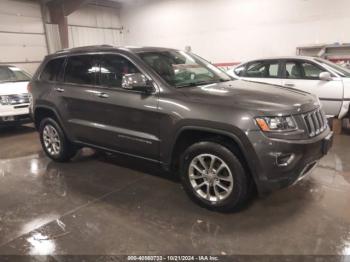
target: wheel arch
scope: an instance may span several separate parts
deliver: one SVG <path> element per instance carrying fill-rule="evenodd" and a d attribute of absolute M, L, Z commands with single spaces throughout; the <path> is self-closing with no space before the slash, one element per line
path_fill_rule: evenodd
<path fill-rule="evenodd" d="M 38 129 L 40 124 L 41 120 L 47 117 L 51 117 L 58 121 L 61 126 L 62 124 L 62 122 L 56 110 L 50 107 L 46 106 L 37 106 L 34 110 L 34 123 L 36 128 Z"/>
<path fill-rule="evenodd" d="M 172 147 L 171 148 L 170 158 L 168 162 L 168 168 L 173 171 L 177 169 L 179 162 L 181 153 L 189 146 L 194 143 L 205 140 L 216 142 L 228 147 L 239 159 L 247 170 L 256 184 L 257 178 L 257 173 L 254 164 L 256 156 L 254 150 L 247 137 L 243 134 L 239 134 L 218 129 L 214 129 L 205 127 L 187 126 L 180 129 L 177 133 Z"/>

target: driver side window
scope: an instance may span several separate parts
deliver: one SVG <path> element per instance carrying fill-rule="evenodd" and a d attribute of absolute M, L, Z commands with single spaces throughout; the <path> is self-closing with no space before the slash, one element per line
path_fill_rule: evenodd
<path fill-rule="evenodd" d="M 101 57 L 100 68 L 100 84 L 103 86 L 117 88 L 122 88 L 122 79 L 125 74 L 140 73 L 140 71 L 127 59 L 121 56 L 112 54 L 110 55 L 104 55 Z"/>
<path fill-rule="evenodd" d="M 301 64 L 301 68 L 304 74 L 304 78 L 307 79 L 319 79 L 319 77 L 320 73 L 324 71 L 323 69 L 319 67 L 314 64 L 306 62 L 302 62 Z"/>
<path fill-rule="evenodd" d="M 302 60 L 298 60 L 296 61 L 286 61 L 285 66 L 285 77 L 289 79 L 295 79 L 314 80 L 318 80 L 321 72 L 325 71 L 324 69 L 312 63 Z"/>

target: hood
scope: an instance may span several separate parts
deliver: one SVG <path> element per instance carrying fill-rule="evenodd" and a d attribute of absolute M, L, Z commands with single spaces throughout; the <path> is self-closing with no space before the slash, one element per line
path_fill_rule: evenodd
<path fill-rule="evenodd" d="M 27 89 L 28 81 L 24 81 L 26 82 L 10 82 L 0 83 L 0 95 L 11 95 L 28 93 Z"/>
<path fill-rule="evenodd" d="M 246 109 L 252 111 L 256 111 L 260 113 L 283 114 L 295 114 L 312 110 L 319 106 L 317 98 L 309 93 L 294 89 L 280 86 L 240 80 L 204 85 L 195 87 L 183 88 L 180 90 L 191 100 L 212 105 L 229 106 L 233 106 L 237 108 Z"/>

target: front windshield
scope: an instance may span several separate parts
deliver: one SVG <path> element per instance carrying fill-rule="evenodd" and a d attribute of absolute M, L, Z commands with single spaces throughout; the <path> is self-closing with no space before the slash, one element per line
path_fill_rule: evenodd
<path fill-rule="evenodd" d="M 317 61 L 325 66 L 327 66 L 334 70 L 337 73 L 341 76 L 344 77 L 350 77 L 350 70 L 346 68 L 329 61 L 324 59 L 316 59 L 316 61 Z"/>
<path fill-rule="evenodd" d="M 15 82 L 30 81 L 30 76 L 25 72 L 18 68 L 14 66 L 0 66 L 0 83 L 7 82 Z"/>
<path fill-rule="evenodd" d="M 176 87 L 181 87 L 201 85 L 232 80 L 231 77 L 219 69 L 202 59 L 192 54 L 181 51 L 157 51 L 155 52 L 143 52 L 138 54 L 142 60 L 150 66 L 169 84 Z"/>

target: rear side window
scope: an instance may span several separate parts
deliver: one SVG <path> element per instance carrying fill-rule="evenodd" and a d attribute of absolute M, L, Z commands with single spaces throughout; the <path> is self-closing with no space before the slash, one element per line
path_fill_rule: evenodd
<path fill-rule="evenodd" d="M 122 86 L 122 79 L 125 74 L 140 73 L 140 71 L 127 59 L 121 56 L 117 55 L 105 55 L 101 57 L 100 70 L 100 83 L 102 86 L 113 87 L 117 88 Z"/>
<path fill-rule="evenodd" d="M 248 65 L 248 66 L 245 73 L 245 77 L 262 78 L 274 78 L 278 77 L 279 66 L 279 62 L 277 61 L 257 61 L 259 62 L 254 62 Z"/>
<path fill-rule="evenodd" d="M 40 76 L 40 79 L 46 81 L 61 81 L 61 74 L 65 58 L 59 58 L 51 60 L 45 65 L 45 67 Z"/>
<path fill-rule="evenodd" d="M 93 55 L 83 55 L 79 56 L 74 56 L 68 57 L 67 66 L 66 64 L 64 81 L 68 83 L 94 85 L 96 82 L 96 74 L 99 70 L 97 63 L 97 57 Z"/>
<path fill-rule="evenodd" d="M 285 66 L 286 68 L 286 78 L 293 79 L 298 79 L 302 78 L 302 72 L 300 67 L 298 63 L 294 61 L 289 61 L 291 62 L 286 62 Z"/>

